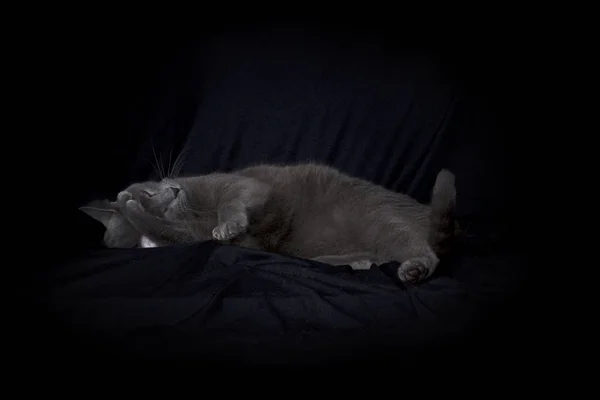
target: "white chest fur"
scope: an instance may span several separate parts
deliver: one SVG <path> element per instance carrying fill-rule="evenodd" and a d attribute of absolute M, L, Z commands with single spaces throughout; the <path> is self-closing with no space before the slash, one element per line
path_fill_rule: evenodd
<path fill-rule="evenodd" d="M 158 247 L 158 245 L 146 236 L 141 236 L 140 240 L 139 247 L 143 248 L 147 248 Z"/>

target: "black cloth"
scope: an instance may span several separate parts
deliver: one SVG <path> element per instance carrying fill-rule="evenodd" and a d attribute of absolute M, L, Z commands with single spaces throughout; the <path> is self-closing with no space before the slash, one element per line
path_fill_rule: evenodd
<path fill-rule="evenodd" d="M 511 315 L 505 306 L 517 301 L 527 270 L 511 208 L 518 194 L 511 170 L 517 157 L 507 155 L 512 143 L 498 120 L 504 115 L 497 102 L 481 97 L 481 82 L 467 80 L 464 67 L 445 53 L 400 47 L 376 35 L 325 32 L 303 28 L 280 28 L 241 32 L 215 32 L 174 45 L 154 43 L 129 55 L 120 76 L 103 89 L 104 81 L 96 84 L 99 91 L 114 92 L 113 101 L 82 114 L 99 123 L 71 143 L 78 149 L 69 151 L 68 162 L 79 166 L 78 185 L 62 203 L 64 232 L 75 232 L 72 244 L 54 242 L 47 263 L 39 266 L 29 292 L 42 312 L 39 323 L 58 335 L 76 357 L 126 356 L 248 363 L 263 362 L 321 362 L 400 354 L 406 357 L 464 342 L 499 315 Z M 182 174 L 200 174 L 216 170 L 227 171 L 257 162 L 321 161 L 426 202 L 438 169 L 449 167 L 457 176 L 458 215 L 467 232 L 451 259 L 445 260 L 431 279 L 417 286 L 405 287 L 397 279 L 393 262 L 362 272 L 210 242 L 156 249 L 105 249 L 101 247 L 102 227 L 75 208 L 97 197 L 113 197 L 130 182 L 156 177 L 151 163 L 160 158 L 165 165 L 186 148 Z M 50 332 L 36 344 L 45 351 L 54 351 Z"/>

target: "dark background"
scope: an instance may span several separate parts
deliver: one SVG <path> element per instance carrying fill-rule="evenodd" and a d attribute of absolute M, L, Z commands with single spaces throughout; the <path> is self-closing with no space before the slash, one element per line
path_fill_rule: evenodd
<path fill-rule="evenodd" d="M 82 185 L 111 185 L 99 190 L 111 193 L 128 183 L 139 160 L 132 161 L 132 153 L 138 151 L 141 139 L 167 125 L 171 135 L 183 134 L 193 125 L 203 83 L 199 71 L 207 65 L 199 61 L 199 50 L 220 35 L 243 37 L 254 34 L 276 37 L 281 30 L 310 32 L 315 38 L 320 35 L 348 47 L 358 45 L 356 58 L 368 56 L 368 46 L 375 46 L 374 58 L 384 51 L 390 58 L 395 54 L 419 54 L 435 63 L 448 82 L 461 87 L 470 106 L 463 108 L 469 120 L 481 119 L 485 129 L 498 129 L 484 137 L 473 133 L 472 141 L 489 141 L 496 151 L 495 162 L 502 162 L 512 194 L 527 189 L 518 185 L 527 182 L 532 165 L 524 160 L 533 139 L 540 135 L 529 127 L 536 114 L 534 72 L 539 62 L 534 51 L 527 48 L 529 42 L 525 27 L 510 19 L 512 34 L 506 34 L 491 20 L 465 22 L 462 18 L 455 21 L 462 29 L 450 23 L 432 21 L 415 32 L 421 21 L 401 24 L 412 18 L 366 18 L 362 21 L 353 13 L 347 18 L 298 18 L 262 17 L 249 20 L 242 18 L 216 18 L 211 22 L 204 19 L 201 30 L 166 32 L 144 25 L 132 25 L 129 30 L 120 24 L 107 35 L 99 27 L 83 29 L 80 36 L 64 34 L 50 47 L 42 49 L 51 64 L 41 72 L 49 75 L 43 86 L 50 86 L 45 100 L 53 126 L 48 126 L 45 135 L 53 155 L 48 156 L 56 166 L 68 169 L 76 165 L 91 178 Z M 72 202 L 79 204 L 90 196 L 85 189 L 73 193 Z M 285 38 L 280 38 L 279 45 L 285 49 Z"/>

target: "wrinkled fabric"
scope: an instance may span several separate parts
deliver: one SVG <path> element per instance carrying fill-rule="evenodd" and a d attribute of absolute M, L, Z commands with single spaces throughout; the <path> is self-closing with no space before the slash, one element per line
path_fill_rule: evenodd
<path fill-rule="evenodd" d="M 467 249 L 458 259 L 441 265 L 436 278 L 416 286 L 404 286 L 396 277 L 397 262 L 376 266 L 367 271 L 353 271 L 348 267 L 335 267 L 264 252 L 206 242 L 198 245 L 136 250 L 108 250 L 88 255 L 42 278 L 40 305 L 57 319 L 64 330 L 83 340 L 88 351 L 95 346 L 111 344 L 109 352 L 134 357 L 210 357 L 218 362 L 220 354 L 229 354 L 235 361 L 244 362 L 244 356 L 232 349 L 249 346 L 257 352 L 256 361 L 291 362 L 290 353 L 301 359 L 322 345 L 321 355 L 339 353 L 348 340 L 358 347 L 372 343 L 374 349 L 387 343 L 405 351 L 413 350 L 417 342 L 422 347 L 474 327 L 494 304 L 501 304 L 507 289 L 518 289 L 523 266 L 515 253 L 493 251 L 471 257 Z"/>

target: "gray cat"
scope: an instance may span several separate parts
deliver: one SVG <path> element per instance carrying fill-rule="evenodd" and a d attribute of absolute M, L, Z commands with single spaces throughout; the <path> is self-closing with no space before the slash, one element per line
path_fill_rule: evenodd
<path fill-rule="evenodd" d="M 399 261 L 398 276 L 404 283 L 414 283 L 427 278 L 435 271 L 441 255 L 447 252 L 456 232 L 454 214 L 456 195 L 454 174 L 444 169 L 438 174 L 432 193 L 431 204 L 424 205 L 404 194 L 394 192 L 365 180 L 349 176 L 331 167 L 311 163 L 294 165 L 258 165 L 227 173 L 214 173 L 198 176 L 171 178 L 133 184 L 118 194 L 116 202 L 96 201 L 81 209 L 106 226 L 104 241 L 108 247 L 162 246 L 211 240 L 314 260 L 333 265 L 349 265 L 356 269 L 368 269 L 371 265 Z"/>

